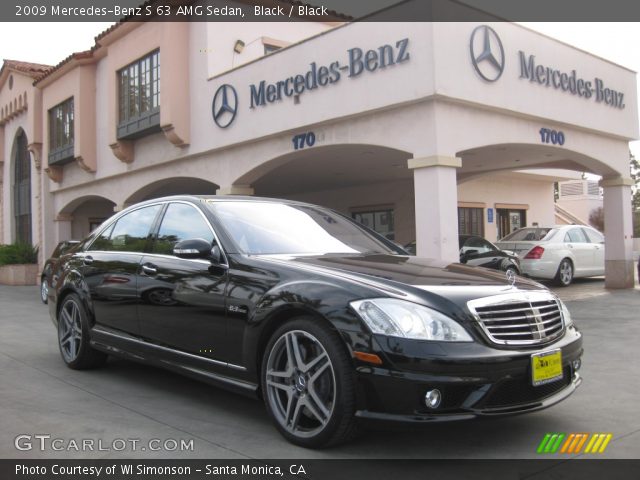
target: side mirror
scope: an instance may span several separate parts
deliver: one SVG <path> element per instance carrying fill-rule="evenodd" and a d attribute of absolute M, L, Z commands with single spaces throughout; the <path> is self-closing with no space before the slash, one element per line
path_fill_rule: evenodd
<path fill-rule="evenodd" d="M 176 257 L 185 259 L 210 258 L 212 251 L 211 243 L 201 238 L 197 238 L 193 239 L 188 239 L 177 242 L 173 249 L 173 253 Z M 217 246 L 213 248 L 218 248 L 218 252 L 220 250 Z"/>
<path fill-rule="evenodd" d="M 213 265 L 220 266 L 223 262 L 223 257 L 222 252 L 219 246 L 216 244 L 211 248 L 209 257 Z"/>

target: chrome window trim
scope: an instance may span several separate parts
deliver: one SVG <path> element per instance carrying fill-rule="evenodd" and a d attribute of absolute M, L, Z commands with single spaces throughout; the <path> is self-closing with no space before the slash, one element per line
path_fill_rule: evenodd
<path fill-rule="evenodd" d="M 158 205 L 169 205 L 173 203 L 178 203 L 187 205 L 195 209 L 201 216 L 210 230 L 216 243 L 219 247 L 223 257 L 223 262 L 219 265 L 229 267 L 228 257 L 221 244 L 219 238 L 211 224 L 202 211 L 192 203 L 182 200 L 166 200 L 138 206 L 139 207 L 124 211 L 119 214 L 95 234 L 94 238 L 88 246 L 82 252 L 108 253 L 129 254 L 148 256 L 152 256 L 150 255 L 171 259 L 177 259 L 178 257 L 171 255 L 159 254 L 151 252 L 139 252 L 112 250 L 91 250 L 91 248 L 99 236 L 127 214 L 131 213 L 140 209 Z M 180 259 L 202 262 L 210 264 L 208 261 L 200 259 Z M 166 209 L 160 220 L 161 227 Z"/>

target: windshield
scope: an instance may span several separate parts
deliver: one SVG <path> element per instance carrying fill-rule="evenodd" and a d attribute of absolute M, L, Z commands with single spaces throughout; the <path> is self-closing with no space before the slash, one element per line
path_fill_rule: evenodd
<path fill-rule="evenodd" d="M 378 239 L 368 233 L 355 223 L 344 217 L 331 211 L 311 206 L 254 201 L 210 201 L 209 205 L 230 237 L 231 237 L 244 254 L 306 254 L 315 255 L 331 253 L 397 253 Z"/>
<path fill-rule="evenodd" d="M 548 228 L 540 227 L 538 228 L 522 228 L 506 236 L 500 240 L 501 242 L 508 241 L 535 241 L 548 240 L 552 238 L 555 234 L 557 230 L 556 228 Z"/>

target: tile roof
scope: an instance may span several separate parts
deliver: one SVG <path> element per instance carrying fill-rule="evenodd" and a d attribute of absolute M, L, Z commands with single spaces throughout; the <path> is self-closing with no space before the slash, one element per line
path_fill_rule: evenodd
<path fill-rule="evenodd" d="M 50 71 L 53 67 L 49 65 L 20 61 L 14 60 L 4 59 L 2 69 L 9 68 L 26 74 L 32 77 L 32 78 L 36 78 Z"/>

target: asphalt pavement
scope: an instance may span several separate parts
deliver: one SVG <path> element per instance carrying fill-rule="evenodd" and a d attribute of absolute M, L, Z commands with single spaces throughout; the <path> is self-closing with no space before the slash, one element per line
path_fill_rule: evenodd
<path fill-rule="evenodd" d="M 640 417 L 637 411 L 640 355 L 640 290 L 606 291 L 602 279 L 577 281 L 574 286 L 556 291 L 566 300 L 576 323 L 584 335 L 583 384 L 574 395 L 564 402 L 544 411 L 514 417 L 434 424 L 417 428 L 383 426 L 371 430 L 354 442 L 327 450 L 315 451 L 295 447 L 285 441 L 271 424 L 260 402 L 218 389 L 166 371 L 112 358 L 104 369 L 90 371 L 72 371 L 63 364 L 57 346 L 55 329 L 48 316 L 48 310 L 39 300 L 37 287 L 0 287 L 0 458 L 91 458 L 275 459 L 283 458 L 540 458 L 535 449 L 547 432 L 613 433 L 613 438 L 601 458 L 640 458 Z M 94 442 L 94 449 L 82 451 L 82 441 Z M 51 441 L 56 439 L 58 450 L 51 449 Z M 40 441 L 50 448 L 40 451 Z M 182 441 L 186 449 L 174 449 Z"/>

